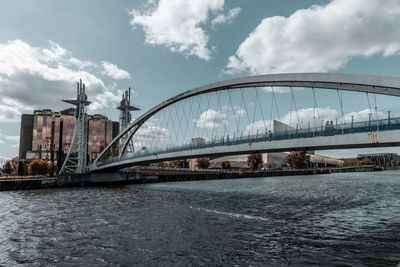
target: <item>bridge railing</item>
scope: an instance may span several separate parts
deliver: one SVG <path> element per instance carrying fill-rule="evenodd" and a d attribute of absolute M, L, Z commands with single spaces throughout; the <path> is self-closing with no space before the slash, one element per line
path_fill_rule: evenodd
<path fill-rule="evenodd" d="M 371 120 L 362 122 L 322 125 L 318 127 L 289 130 L 283 133 L 275 134 L 269 132 L 253 134 L 249 133 L 245 135 L 230 137 L 215 138 L 208 141 L 197 144 L 192 144 L 192 143 L 176 146 L 169 146 L 162 149 L 154 149 L 138 151 L 133 153 L 127 153 L 119 158 L 117 157 L 106 159 L 100 162 L 99 166 L 125 160 L 132 159 L 166 153 L 168 153 L 221 146 L 226 146 L 267 141 L 277 141 L 304 138 L 309 138 L 325 136 L 330 136 L 356 133 L 369 132 L 383 131 L 400 129 L 400 117 L 377 120 Z"/>

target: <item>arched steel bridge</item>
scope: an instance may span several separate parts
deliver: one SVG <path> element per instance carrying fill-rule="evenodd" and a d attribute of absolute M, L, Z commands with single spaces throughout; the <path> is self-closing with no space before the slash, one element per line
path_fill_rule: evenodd
<path fill-rule="evenodd" d="M 349 91 L 366 93 L 369 105 L 370 99 L 368 94 L 377 95 L 400 96 L 400 77 L 351 74 L 327 73 L 292 73 L 290 74 L 276 74 L 245 77 L 218 82 L 186 91 L 157 105 L 143 114 L 118 135 L 99 155 L 90 166 L 90 171 L 108 171 L 131 166 L 175 159 L 201 157 L 213 155 L 218 156 L 249 153 L 254 152 L 269 152 L 299 150 L 304 149 L 313 150 L 355 148 L 383 146 L 395 146 L 400 145 L 400 126 L 398 118 L 379 119 L 378 115 L 372 120 L 355 123 L 345 122 L 329 128 L 321 126 L 304 128 L 287 128 L 284 133 L 273 135 L 265 126 L 265 132 L 255 134 L 248 131 L 244 139 L 243 134 L 233 138 L 228 135 L 217 140 L 212 136 L 207 140 L 202 139 L 200 144 L 187 143 L 172 147 L 163 147 L 149 152 L 145 147 L 141 150 L 133 140 L 140 131 L 143 125 L 150 122 L 155 116 L 173 105 L 185 105 L 181 110 L 185 113 L 185 107 L 192 109 L 196 102 L 194 98 L 204 95 L 209 102 L 212 98 L 206 96 L 215 92 L 219 104 L 222 92 L 229 91 L 225 99 L 229 99 L 234 117 L 237 107 L 232 104 L 231 97 L 232 91 L 240 89 L 242 100 L 250 89 L 254 88 L 256 97 L 260 97 L 256 88 L 272 88 L 272 94 L 275 92 L 273 88 L 290 88 L 292 94 L 291 105 L 296 105 L 292 88 L 307 88 L 312 89 L 314 96 L 314 120 L 316 109 L 316 101 L 314 88 L 337 90 L 341 102 L 339 91 Z M 207 128 L 205 124 L 201 125 L 195 120 L 186 119 L 186 125 L 194 123 L 201 128 Z M 214 124 L 214 132 L 217 118 L 224 120 L 227 115 L 219 115 L 214 111 Z M 274 104 L 279 114 L 275 96 L 272 95 L 271 112 L 272 118 Z M 154 125 L 146 128 L 146 133 L 150 136 L 152 129 L 156 129 Z M 257 98 L 261 113 L 264 106 Z M 180 121 L 178 126 L 185 129 L 185 124 Z M 220 105 L 221 114 L 224 108 L 229 105 L 228 101 L 226 106 Z M 254 107 L 254 119 L 258 109 Z M 227 122 L 220 127 L 227 127 Z M 193 132 L 191 138 L 197 137 Z M 181 112 L 175 111 L 178 117 Z M 174 116 L 169 112 L 168 116 Z"/>

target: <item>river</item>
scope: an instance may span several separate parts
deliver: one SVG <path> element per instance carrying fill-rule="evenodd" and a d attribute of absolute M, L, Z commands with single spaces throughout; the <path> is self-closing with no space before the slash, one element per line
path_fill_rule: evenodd
<path fill-rule="evenodd" d="M 369 173 L 343 173 L 323 175 L 204 181 L 133 185 L 117 187 L 77 188 L 0 192 L 0 266 L 130 266 L 135 265 L 166 266 L 212 265 L 267 266 L 305 265 L 342 266 L 395 266 L 400 263 L 400 171 L 385 171 Z"/>

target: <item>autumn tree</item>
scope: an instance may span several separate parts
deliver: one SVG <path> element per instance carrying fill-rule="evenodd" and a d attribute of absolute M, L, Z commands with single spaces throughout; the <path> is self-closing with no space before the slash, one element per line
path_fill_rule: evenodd
<path fill-rule="evenodd" d="M 7 160 L 3 165 L 1 169 L 4 174 L 8 174 L 11 175 L 13 171 L 12 165 L 10 160 Z"/>
<path fill-rule="evenodd" d="M 356 159 L 344 159 L 343 162 L 343 167 L 349 167 L 358 166 L 360 165 L 360 161 Z"/>
<path fill-rule="evenodd" d="M 286 157 L 284 160 L 287 165 L 292 168 L 301 169 L 307 168 L 309 166 L 310 162 L 310 157 L 305 150 L 301 151 L 296 151 L 290 152 L 290 154 L 286 156 Z"/>
<path fill-rule="evenodd" d="M 12 175 L 16 175 L 18 170 L 18 163 L 19 159 L 17 155 L 16 157 L 14 157 L 10 160 L 5 161 L 2 167 L 1 168 L 2 172 L 6 174 Z"/>
<path fill-rule="evenodd" d="M 220 167 L 223 169 L 227 169 L 231 168 L 231 164 L 230 163 L 228 160 L 224 160 L 220 162 Z"/>
<path fill-rule="evenodd" d="M 57 163 L 53 162 L 49 162 L 47 165 L 47 173 L 51 175 L 51 176 L 55 176 L 57 174 L 58 166 L 57 168 Z"/>
<path fill-rule="evenodd" d="M 19 158 L 17 155 L 15 158 L 14 156 L 11 160 L 12 174 L 15 174 L 16 175 L 18 171 L 18 168 Z"/>
<path fill-rule="evenodd" d="M 30 175 L 44 175 L 48 173 L 48 165 L 46 161 L 42 160 L 34 160 L 29 164 L 28 169 L 28 171 Z"/>
<path fill-rule="evenodd" d="M 363 158 L 360 160 L 359 159 L 360 165 L 373 165 L 374 163 L 369 159 L 365 157 Z"/>
<path fill-rule="evenodd" d="M 195 166 L 200 169 L 208 169 L 210 165 L 209 159 L 207 158 L 198 158 L 197 160 L 196 158 Z"/>
<path fill-rule="evenodd" d="M 189 168 L 189 161 L 187 160 L 172 160 L 174 161 L 169 161 L 168 163 L 168 167 L 179 168 Z"/>
<path fill-rule="evenodd" d="M 262 168 L 263 161 L 262 156 L 262 154 L 258 153 L 254 153 L 249 155 L 247 160 L 248 166 L 251 170 L 258 170 Z"/>

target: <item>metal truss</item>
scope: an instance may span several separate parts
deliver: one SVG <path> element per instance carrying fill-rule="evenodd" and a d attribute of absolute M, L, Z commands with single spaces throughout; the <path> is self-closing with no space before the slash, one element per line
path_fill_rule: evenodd
<path fill-rule="evenodd" d="M 81 79 L 77 86 L 77 100 L 64 100 L 62 101 L 76 106 L 75 114 L 76 120 L 72 140 L 69 149 L 68 153 L 60 170 L 58 174 L 84 174 L 87 170 L 87 153 L 88 131 L 88 116 L 86 112 L 86 107 L 91 103 L 87 99 L 85 92 L 85 85 Z"/>

